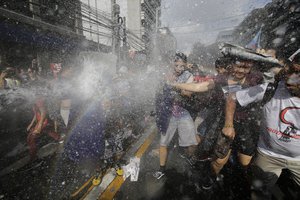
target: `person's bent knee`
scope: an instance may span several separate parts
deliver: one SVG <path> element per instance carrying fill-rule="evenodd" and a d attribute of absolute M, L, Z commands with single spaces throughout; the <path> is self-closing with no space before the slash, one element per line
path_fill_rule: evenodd
<path fill-rule="evenodd" d="M 246 168 L 247 167 L 248 167 L 251 161 L 253 156 L 248 155 L 240 153 L 239 152 L 238 158 L 239 156 L 239 162 L 241 165 L 241 166 Z"/>
<path fill-rule="evenodd" d="M 227 162 L 231 153 L 231 150 L 229 150 L 229 151 L 225 157 L 223 158 L 219 158 L 215 159 L 212 163 L 212 167 L 215 173 L 217 174 L 221 171 L 223 167 Z"/>
<path fill-rule="evenodd" d="M 160 147 L 168 147 L 168 146 L 170 142 L 166 141 L 160 141 Z"/>
<path fill-rule="evenodd" d="M 219 168 L 223 168 L 223 166 L 227 163 L 227 159 L 226 158 L 222 159 L 219 158 L 214 161 L 213 162 L 214 165 Z"/>
<path fill-rule="evenodd" d="M 227 162 L 228 160 L 226 157 L 222 159 L 218 158 L 212 162 L 212 166 L 216 174 L 218 174 Z"/>

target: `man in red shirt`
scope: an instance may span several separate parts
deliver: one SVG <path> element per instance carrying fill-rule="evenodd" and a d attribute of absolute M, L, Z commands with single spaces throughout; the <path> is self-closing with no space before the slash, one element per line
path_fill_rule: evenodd
<path fill-rule="evenodd" d="M 55 140 L 58 141 L 60 140 L 60 135 L 54 131 L 54 127 L 50 120 L 48 119 L 47 114 L 47 109 L 45 105 L 45 99 L 46 98 L 41 95 L 37 95 L 33 108 L 34 115 L 32 120 L 30 124 L 28 126 L 26 130 L 29 132 L 27 138 L 27 142 L 29 146 L 29 151 L 31 159 L 32 160 L 36 159 L 37 149 L 36 141 L 41 135 L 42 134 L 46 132 L 47 134 Z"/>

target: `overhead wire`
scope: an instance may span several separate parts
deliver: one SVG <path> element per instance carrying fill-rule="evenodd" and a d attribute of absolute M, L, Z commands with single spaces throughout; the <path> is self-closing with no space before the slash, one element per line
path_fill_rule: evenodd
<path fill-rule="evenodd" d="M 60 1 L 61 5 L 65 7 L 65 11 L 68 15 L 70 19 L 81 20 L 82 24 L 81 26 L 75 26 L 74 28 L 78 30 L 82 31 L 86 33 L 90 33 L 91 35 L 102 36 L 109 40 L 113 37 L 115 37 L 119 40 L 123 40 L 123 36 L 120 35 L 113 32 L 113 27 L 116 26 L 111 19 L 111 14 L 107 12 L 100 10 L 80 1 L 79 3 L 72 1 Z M 126 28 L 126 33 L 128 38 L 127 43 L 134 47 L 138 49 L 143 49 L 145 46 L 144 40 L 139 37 L 133 32 L 127 29 Z M 36 6 L 45 7 L 42 3 L 29 2 Z M 93 30 L 98 27 L 102 30 Z M 120 25 L 120 29 L 124 26 Z"/>
<path fill-rule="evenodd" d="M 102 12 L 105 12 L 98 9 L 83 3 L 81 3 L 82 8 L 81 6 L 82 9 L 83 7 L 85 12 L 86 10 L 90 13 L 88 14 L 92 14 L 93 16 L 97 16 L 101 19 L 109 23 L 113 23 L 111 19 L 110 20 L 111 16 L 112 15 L 107 14 L 107 15 L 102 14 Z"/>
<path fill-rule="evenodd" d="M 193 24 L 184 25 L 180 26 L 175 26 L 169 27 L 170 29 L 179 28 L 189 27 L 193 26 L 197 26 L 211 23 L 212 22 L 217 22 L 222 21 L 233 18 L 236 18 L 240 16 L 248 15 L 250 13 L 244 13 L 242 14 L 237 15 L 226 17 L 221 19 L 217 19 L 211 20 L 204 22 L 200 22 Z"/>
<path fill-rule="evenodd" d="M 153 11 L 152 6 L 148 4 L 148 1 L 144 1 L 144 4 L 148 7 L 149 13 L 150 11 L 152 15 L 155 16 L 155 12 Z"/>
<path fill-rule="evenodd" d="M 136 41 L 136 37 L 135 39 L 131 34 L 128 34 L 127 36 L 129 40 L 127 41 L 130 41 L 137 44 L 137 45 L 142 46 L 143 46 L 144 43 L 137 40 Z"/>
<path fill-rule="evenodd" d="M 127 43 L 136 45 L 137 46 L 141 48 L 144 48 L 144 44 L 139 43 L 132 39 L 133 38 L 128 37 Z"/>
<path fill-rule="evenodd" d="M 216 29 L 210 30 L 209 31 L 207 30 L 198 31 L 188 32 L 181 32 L 183 33 L 177 32 L 172 32 L 175 34 L 189 34 L 200 33 L 211 32 L 223 30 L 231 28 L 234 28 L 238 26 L 230 26 L 228 27 L 224 27 Z"/>

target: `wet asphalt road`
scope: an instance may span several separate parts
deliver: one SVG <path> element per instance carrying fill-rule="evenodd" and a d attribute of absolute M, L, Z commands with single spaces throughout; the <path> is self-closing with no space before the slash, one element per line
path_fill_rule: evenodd
<path fill-rule="evenodd" d="M 215 185 L 212 190 L 205 190 L 201 189 L 201 179 L 203 175 L 205 167 L 209 163 L 204 163 L 201 169 L 192 171 L 186 160 L 179 155 L 179 148 L 172 145 L 169 152 L 166 175 L 161 180 L 156 180 L 153 176 L 153 172 L 159 168 L 159 158 L 156 150 L 158 147 L 159 135 L 156 135 L 155 139 L 141 159 L 140 172 L 138 182 L 132 182 L 128 178 L 114 197 L 118 200 L 129 199 L 198 199 L 250 199 L 250 189 L 243 174 L 235 164 L 234 157 L 222 171 L 224 178 Z M 56 154 L 35 162 L 15 172 L 1 178 L 0 185 L 0 199 L 12 199 L 16 200 L 29 199 L 69 199 L 69 194 L 84 183 L 94 172 L 93 167 L 86 168 L 85 165 L 75 167 L 71 162 L 64 160 L 60 154 Z M 279 179 L 279 187 L 276 199 L 298 199 L 297 188 L 292 187 L 289 180 L 286 176 Z M 280 189 L 286 192 L 280 192 Z M 56 182 L 51 181 L 56 180 Z"/>

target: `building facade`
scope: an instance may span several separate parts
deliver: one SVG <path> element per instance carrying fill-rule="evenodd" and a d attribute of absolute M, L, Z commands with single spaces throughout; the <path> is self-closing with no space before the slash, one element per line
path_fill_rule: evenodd
<path fill-rule="evenodd" d="M 160 14 L 161 0 L 131 0 L 127 1 L 126 5 L 119 0 L 121 8 L 121 16 L 124 16 L 126 19 L 126 23 L 128 43 L 132 49 L 139 50 L 137 51 L 144 50 L 148 51 L 150 47 L 152 35 L 160 24 Z"/>
<path fill-rule="evenodd" d="M 92 33 L 100 36 L 100 30 L 89 29 L 82 23 L 90 19 L 97 24 L 102 24 L 102 21 L 99 21 L 88 14 L 95 13 L 95 8 L 86 6 L 87 5 L 78 0 L 70 1 L 48 0 L 7 0 L 0 2 L 0 55 L 1 65 L 10 65 L 16 67 L 28 67 L 33 58 L 37 58 L 40 65 L 44 68 L 49 68 L 49 62 L 59 62 L 73 60 L 69 57 L 82 50 L 99 50 L 107 52 L 112 48 L 102 43 L 97 43 L 86 36 Z M 99 16 L 103 16 L 103 12 L 99 12 Z"/>
<path fill-rule="evenodd" d="M 109 46 L 113 45 L 112 44 L 112 36 L 113 32 L 112 31 L 113 27 L 112 16 L 112 3 L 114 3 L 110 0 L 80 0 L 81 4 L 81 14 L 83 34 L 85 38 L 92 41 L 97 43 L 98 44 L 103 44 Z"/>

